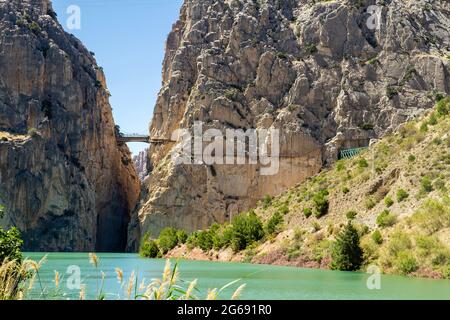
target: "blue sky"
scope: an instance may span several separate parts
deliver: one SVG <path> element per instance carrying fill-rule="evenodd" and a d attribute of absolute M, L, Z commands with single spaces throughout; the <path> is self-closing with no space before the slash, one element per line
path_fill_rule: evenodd
<path fill-rule="evenodd" d="M 161 86 L 161 73 L 166 37 L 179 16 L 182 0 L 53 0 L 53 6 L 58 15 L 59 20 L 66 30 L 79 38 L 89 50 L 94 52 L 98 64 L 103 67 L 106 77 L 108 87 L 112 95 L 110 99 L 116 124 L 120 125 L 123 132 L 135 133 L 148 133 L 148 127 L 159 90 Z M 81 11 L 81 30 L 67 30 L 67 21 L 71 15 L 66 12 L 70 5 L 78 5 Z M 134 154 L 148 145 L 134 143 L 129 145 L 130 149 Z"/>

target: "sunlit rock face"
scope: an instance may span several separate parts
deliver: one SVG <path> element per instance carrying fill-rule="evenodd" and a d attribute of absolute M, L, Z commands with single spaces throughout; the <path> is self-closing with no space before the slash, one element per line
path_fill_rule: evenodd
<path fill-rule="evenodd" d="M 226 221 L 236 214 L 251 207 L 266 194 L 274 195 L 316 173 L 326 164 L 337 160 L 339 149 L 362 147 L 434 105 L 437 93 L 449 93 L 449 1 L 349 1 L 300 1 L 188 0 L 183 4 L 179 18 L 168 37 L 162 72 L 163 81 L 150 128 L 151 136 L 168 139 L 176 129 L 191 128 L 196 121 L 202 121 L 205 128 L 230 129 L 280 129 L 280 172 L 273 177 L 259 175 L 260 165 L 174 165 L 170 155 L 177 143 L 153 144 L 148 153 L 150 176 L 145 182 L 141 204 L 133 217 L 129 247 L 135 249 L 140 236 L 148 230 L 154 237 L 163 227 L 172 226 L 192 230 L 207 227 L 212 223 Z"/>
<path fill-rule="evenodd" d="M 141 180 L 144 180 L 146 178 L 147 174 L 147 151 L 142 151 L 137 154 L 137 155 L 133 157 L 133 161 L 136 169 L 137 174 Z"/>
<path fill-rule="evenodd" d="M 114 124 L 103 72 L 98 68 L 92 55 L 74 36 L 67 34 L 59 24 L 49 2 L 44 0 L 22 0 L 0 2 L 0 203 L 6 206 L 6 215 L 1 221 L 1 225 L 15 225 L 22 231 L 25 242 L 24 250 L 57 251 L 121 251 L 125 249 L 127 238 L 127 226 L 130 219 L 130 212 L 134 207 L 139 196 L 140 183 L 133 166 L 128 148 L 117 144 Z"/>

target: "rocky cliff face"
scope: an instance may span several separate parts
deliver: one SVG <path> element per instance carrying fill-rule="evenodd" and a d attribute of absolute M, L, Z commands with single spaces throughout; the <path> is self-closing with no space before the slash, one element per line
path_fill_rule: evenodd
<path fill-rule="evenodd" d="M 190 231 L 227 220 L 233 215 L 252 206 L 266 194 L 274 195 L 318 172 L 323 164 L 337 160 L 339 149 L 367 146 L 370 142 L 434 105 L 436 93 L 449 93 L 449 1 L 359 0 L 325 1 L 288 0 L 284 1 L 204 0 L 190 0 L 184 2 L 179 20 L 168 37 L 163 68 L 163 86 L 159 95 L 150 129 L 151 136 L 169 139 L 175 129 L 192 128 L 194 121 L 202 121 L 205 129 L 281 129 L 280 145 L 280 172 L 274 176 L 259 175 L 260 165 L 174 165 L 170 155 L 176 146 L 174 142 L 151 146 L 149 152 L 150 176 L 145 182 L 144 197 L 133 225 L 140 225 L 142 233 L 149 231 L 155 236 L 165 226 L 184 228 Z M 140 235 L 135 231 L 131 238 L 136 238 Z"/>
<path fill-rule="evenodd" d="M 133 162 L 135 166 L 137 174 L 139 178 L 139 179 L 143 180 L 146 178 L 147 174 L 147 151 L 142 151 L 137 154 L 137 155 L 133 157 Z"/>
<path fill-rule="evenodd" d="M 138 197 L 140 185 L 127 147 L 117 145 L 114 124 L 103 73 L 97 66 L 94 58 L 75 37 L 64 32 L 47 0 L 11 0 L 0 4 L 0 201 L 7 209 L 2 224 L 18 226 L 22 231 L 25 241 L 25 250 L 96 251 L 119 251 L 125 249 L 127 224 Z"/>

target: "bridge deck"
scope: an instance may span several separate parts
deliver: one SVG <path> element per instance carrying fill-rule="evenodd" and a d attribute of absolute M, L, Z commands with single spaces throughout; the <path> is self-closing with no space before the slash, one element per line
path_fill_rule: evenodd
<path fill-rule="evenodd" d="M 132 142 L 139 142 L 153 144 L 160 144 L 172 141 L 170 139 L 156 138 L 151 138 L 150 136 L 144 135 L 122 135 L 117 138 L 118 141 L 121 142 L 127 143 Z"/>

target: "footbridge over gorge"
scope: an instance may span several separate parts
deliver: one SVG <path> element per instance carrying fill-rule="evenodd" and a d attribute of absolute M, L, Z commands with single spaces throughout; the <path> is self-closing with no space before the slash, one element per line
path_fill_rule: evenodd
<path fill-rule="evenodd" d="M 161 144 L 166 143 L 171 141 L 170 139 L 160 138 L 150 137 L 149 135 L 133 133 L 122 133 L 117 137 L 117 141 L 122 143 L 137 142 L 152 144 Z"/>

